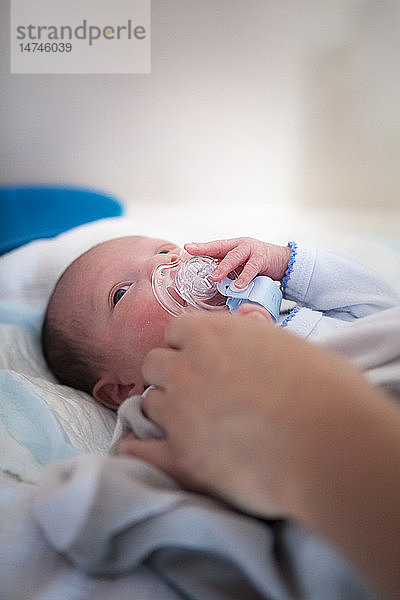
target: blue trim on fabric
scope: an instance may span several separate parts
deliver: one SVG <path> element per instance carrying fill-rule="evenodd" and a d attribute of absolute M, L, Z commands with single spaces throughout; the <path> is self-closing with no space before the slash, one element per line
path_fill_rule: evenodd
<path fill-rule="evenodd" d="M 289 314 L 281 324 L 280 327 L 282 328 L 286 327 L 289 323 L 294 317 L 301 309 L 303 307 L 297 306 L 296 307 L 292 309 L 292 310 Z"/>
<path fill-rule="evenodd" d="M 289 241 L 287 245 L 291 250 L 291 256 L 288 265 L 287 269 L 283 278 L 281 282 L 281 289 L 283 297 L 285 297 L 286 289 L 288 283 L 295 264 L 297 252 L 297 243 L 293 241 Z"/>
<path fill-rule="evenodd" d="M 11 372 L 7 371 L 0 371 L 0 390 L 1 394 L 0 413 L 0 419 L 8 432 L 17 442 L 28 450 L 40 464 L 45 465 L 57 460 L 62 460 L 74 457 L 80 453 L 67 439 L 67 435 L 46 403 L 27 385 Z"/>

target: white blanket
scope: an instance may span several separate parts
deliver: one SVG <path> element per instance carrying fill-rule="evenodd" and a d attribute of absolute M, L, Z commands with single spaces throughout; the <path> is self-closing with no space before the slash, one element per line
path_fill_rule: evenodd
<path fill-rule="evenodd" d="M 84 455 L 45 469 L 41 487 L 10 483 L 0 489 L 0 597 L 4 600 L 27 598 L 38 600 L 112 598 L 116 600 L 139 599 L 234 600 L 291 600 L 295 597 L 311 600 L 372 600 L 373 596 L 347 563 L 323 542 L 289 523 L 260 521 L 231 510 L 218 502 L 179 489 L 168 477 L 142 462 L 127 458 Z"/>

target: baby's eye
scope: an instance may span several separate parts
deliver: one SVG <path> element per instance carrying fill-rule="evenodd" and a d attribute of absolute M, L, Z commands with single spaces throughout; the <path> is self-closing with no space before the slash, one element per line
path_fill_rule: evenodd
<path fill-rule="evenodd" d="M 166 254 L 172 251 L 170 250 L 172 249 L 165 249 L 161 250 L 157 253 L 160 254 Z"/>
<path fill-rule="evenodd" d="M 130 285 L 124 285 L 117 289 L 113 295 L 112 299 L 112 303 L 114 307 L 126 292 L 129 289 Z"/>

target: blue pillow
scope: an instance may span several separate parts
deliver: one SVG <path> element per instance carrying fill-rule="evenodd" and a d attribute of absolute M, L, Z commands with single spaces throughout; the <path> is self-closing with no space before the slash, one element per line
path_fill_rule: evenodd
<path fill-rule="evenodd" d="M 104 218 L 121 216 L 123 212 L 122 204 L 110 195 L 89 189 L 63 186 L 0 186 L 0 255 L 38 238 L 47 238 L 52 237 L 79 225 Z"/>

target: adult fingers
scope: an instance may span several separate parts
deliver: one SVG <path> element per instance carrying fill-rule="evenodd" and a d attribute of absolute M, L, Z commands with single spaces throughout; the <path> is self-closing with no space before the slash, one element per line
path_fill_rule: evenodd
<path fill-rule="evenodd" d="M 120 442 L 118 446 L 118 454 L 126 456 L 130 456 L 141 459 L 157 467 L 163 471 L 171 474 L 172 469 L 171 462 L 168 451 L 168 443 L 165 441 L 141 440 L 132 435 L 129 435 Z"/>
<path fill-rule="evenodd" d="M 163 423 L 163 416 L 164 412 L 168 410 L 168 403 L 166 400 L 166 395 L 164 391 L 157 388 L 155 388 L 148 391 L 143 399 L 142 404 L 142 410 L 146 417 L 158 425 L 162 427 Z"/>
<path fill-rule="evenodd" d="M 173 450 L 168 440 L 164 441 L 150 441 L 140 440 L 129 436 L 121 441 L 118 448 L 118 453 L 123 456 L 133 457 L 144 461 L 156 467 L 188 489 L 208 495 L 211 491 L 197 480 L 198 472 L 187 466 L 182 458 L 181 454 Z"/>
<path fill-rule="evenodd" d="M 176 351 L 171 348 L 153 348 L 146 356 L 143 362 L 142 368 L 142 372 L 145 380 L 148 384 L 157 386 L 158 388 L 165 389 L 166 385 L 170 378 L 173 367 L 176 360 Z"/>
<path fill-rule="evenodd" d="M 193 344 L 199 345 L 207 343 L 208 337 L 212 332 L 218 333 L 222 335 L 225 328 L 229 326 L 232 317 L 229 313 L 221 314 L 222 313 L 214 314 L 205 312 L 196 314 L 182 316 L 169 322 L 165 330 L 165 341 L 170 347 L 175 349 L 180 350 Z"/>
<path fill-rule="evenodd" d="M 241 316 L 245 316 L 250 318 L 254 318 L 273 323 L 272 317 L 268 311 L 263 307 L 259 305 L 251 303 L 245 303 L 240 306 L 236 312 L 237 315 Z"/>

